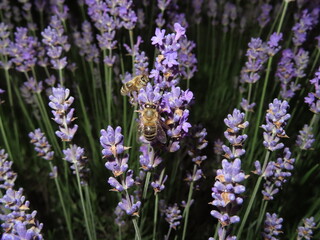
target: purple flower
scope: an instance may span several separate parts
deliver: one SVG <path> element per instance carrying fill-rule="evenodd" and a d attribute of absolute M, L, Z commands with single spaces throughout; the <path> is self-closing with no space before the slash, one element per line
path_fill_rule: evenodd
<path fill-rule="evenodd" d="M 299 134 L 297 138 L 296 143 L 300 148 L 300 149 L 305 150 L 311 149 L 312 145 L 314 142 L 315 141 L 312 129 L 312 127 L 311 127 L 306 124 L 305 124 L 302 130 L 299 131 Z"/>
<path fill-rule="evenodd" d="M 51 17 L 50 24 L 41 34 L 43 38 L 42 41 L 46 46 L 47 50 L 46 49 L 47 54 L 51 59 L 50 61 L 54 69 L 60 70 L 64 69 L 67 64 L 67 58 L 62 56 L 63 51 L 68 52 L 70 49 L 70 44 L 68 44 L 68 39 L 66 35 L 64 35 L 64 29 L 62 25 L 62 21 L 60 17 L 60 20 L 57 15 L 55 15 Z"/>
<path fill-rule="evenodd" d="M 0 220 L 3 221 L 2 227 L 5 233 L 3 238 L 8 239 L 12 239 L 16 240 L 21 239 L 31 240 L 36 239 L 43 240 L 41 233 L 40 234 L 43 224 L 38 223 L 35 217 L 36 217 L 37 211 L 33 211 L 32 213 L 28 213 L 29 209 L 30 202 L 25 200 L 27 199 L 23 195 L 23 190 L 21 187 L 18 192 L 10 188 L 9 188 L 0 200 L 0 202 L 6 210 L 6 214 L 0 215 Z"/>
<path fill-rule="evenodd" d="M 305 104 L 306 102 L 309 106 L 310 110 L 311 111 L 316 114 L 319 113 L 320 113 L 320 67 L 315 74 L 315 79 L 314 77 L 311 81 L 310 79 L 310 83 L 314 85 L 315 89 L 315 91 L 311 93 L 308 93 L 308 97 L 305 97 Z"/>
<path fill-rule="evenodd" d="M 33 132 L 31 132 L 30 131 L 29 136 L 31 139 L 31 143 L 33 143 L 35 147 L 35 151 L 38 152 L 38 156 L 39 156 L 46 160 L 52 160 L 54 153 L 55 152 L 51 151 L 51 146 L 48 142 L 46 137 L 45 137 L 44 133 L 41 132 L 41 129 L 37 129 Z"/>
<path fill-rule="evenodd" d="M 240 104 L 241 108 L 247 112 L 253 112 L 253 108 L 255 107 L 256 103 L 252 102 L 254 103 L 249 104 L 248 100 L 247 100 L 243 98 L 242 99 L 242 100 Z"/>
<path fill-rule="evenodd" d="M 139 93 L 138 96 L 138 101 L 140 105 L 143 105 L 147 103 L 159 104 L 159 103 L 161 99 L 160 89 L 158 85 L 152 86 L 151 83 L 148 83 L 145 89 L 143 88 L 141 88 Z"/>
<path fill-rule="evenodd" d="M 281 231 L 283 219 L 278 217 L 278 215 L 274 213 L 271 216 L 271 214 L 267 212 L 266 214 L 266 218 L 265 222 L 264 231 L 262 234 L 265 240 L 277 240 L 279 235 L 283 232 Z"/>
<path fill-rule="evenodd" d="M 163 177 L 161 176 L 156 180 L 152 182 L 151 181 L 151 186 L 153 187 L 155 194 L 160 192 L 164 190 L 165 186 L 164 183 L 165 183 L 168 177 L 167 175 Z"/>
<path fill-rule="evenodd" d="M 197 59 L 194 53 L 192 52 L 196 45 L 193 41 L 189 41 L 189 40 L 185 38 L 181 38 L 183 39 L 180 39 L 179 43 L 181 47 L 179 52 L 178 53 L 178 57 L 180 65 L 180 71 L 184 78 L 187 79 L 191 79 L 196 71 L 197 71 Z"/>
<path fill-rule="evenodd" d="M 241 160 L 237 158 L 233 162 L 229 163 L 225 158 L 222 162 L 222 169 L 218 169 L 217 172 L 216 181 L 212 190 L 212 196 L 214 200 L 210 203 L 219 209 L 219 212 L 215 210 L 211 211 L 211 215 L 219 220 L 223 227 L 233 223 L 237 222 L 241 219 L 236 215 L 230 216 L 233 211 L 231 209 L 237 206 L 242 204 L 243 200 L 240 195 L 245 191 L 245 187 L 239 183 L 245 180 L 245 174 L 241 170 Z"/>
<path fill-rule="evenodd" d="M 11 168 L 13 163 L 12 161 L 8 161 L 8 155 L 5 151 L 4 149 L 0 149 L 0 189 L 8 189 L 13 187 L 16 179 L 17 178 L 17 174 L 11 170 L 13 169 Z"/>
<path fill-rule="evenodd" d="M 176 227 L 180 225 L 180 219 L 182 219 L 181 211 L 176 203 L 172 206 L 170 206 L 165 209 L 165 216 L 166 214 L 165 220 L 169 223 L 170 227 L 171 228 L 176 229 Z"/>
<path fill-rule="evenodd" d="M 61 126 L 59 126 L 59 131 L 56 131 L 56 135 L 63 141 L 71 141 L 73 138 L 78 128 L 78 125 L 74 124 L 72 127 L 72 123 L 75 119 L 73 116 L 74 111 L 74 107 L 70 109 L 71 104 L 73 103 L 74 99 L 70 94 L 70 90 L 66 88 L 54 88 L 53 86 L 52 91 L 52 95 L 49 96 L 50 102 L 49 101 L 49 106 L 53 109 L 52 112 L 54 116 L 54 121 Z"/>
<path fill-rule="evenodd" d="M 227 118 L 223 119 L 228 128 L 227 129 L 224 133 L 225 136 L 229 142 L 234 148 L 232 152 L 229 147 L 223 145 L 222 148 L 225 152 L 225 157 L 229 159 L 233 159 L 239 157 L 245 153 L 245 150 L 241 148 L 243 144 L 246 139 L 247 139 L 247 135 L 245 134 L 240 134 L 242 130 L 248 126 L 249 125 L 248 121 L 244 121 L 245 117 L 245 114 L 240 112 L 238 109 L 234 109 L 232 115 L 228 114 Z"/>
<path fill-rule="evenodd" d="M 316 223 L 315 222 L 314 217 L 309 217 L 311 218 L 307 218 L 303 219 L 303 226 L 300 225 L 298 228 L 298 240 L 304 239 L 308 240 L 312 239 L 313 231 L 316 227 Z"/>
<path fill-rule="evenodd" d="M 108 182 L 114 189 L 112 189 L 112 191 L 116 191 L 123 192 L 121 191 L 126 190 L 133 186 L 135 182 L 133 178 L 133 172 L 132 170 L 128 170 L 126 173 L 125 181 L 121 181 L 123 182 L 121 184 L 117 179 L 113 177 L 109 177 Z"/>
<path fill-rule="evenodd" d="M 315 8 L 312 13 L 309 13 L 307 9 L 306 9 L 302 11 L 302 15 L 300 16 L 300 20 L 296 23 L 292 29 L 292 30 L 294 34 L 293 38 L 293 42 L 295 46 L 299 46 L 303 44 L 306 40 L 307 32 L 309 31 L 317 24 L 318 20 L 319 9 L 317 8 Z"/>
<path fill-rule="evenodd" d="M 132 216 L 138 216 L 138 212 L 142 202 L 138 201 L 135 204 L 134 202 L 134 198 L 135 197 L 131 196 L 127 199 L 125 199 L 123 198 L 121 202 L 118 203 L 118 205 L 122 210 L 126 212 L 127 215 Z"/>
<path fill-rule="evenodd" d="M 159 50 L 159 54 L 156 59 L 155 66 L 151 71 L 150 77 L 154 79 L 155 84 L 159 84 L 161 89 L 168 88 L 177 84 L 179 80 L 178 77 L 180 73 L 179 68 L 180 62 L 178 57 L 178 53 L 181 48 L 179 41 L 184 38 L 185 30 L 179 23 L 174 24 L 174 29 L 176 33 L 173 33 L 165 35 L 165 30 L 156 29 L 156 34 L 152 39 L 152 44 Z"/>
<path fill-rule="evenodd" d="M 31 70 L 35 65 L 37 60 L 36 56 L 36 52 L 39 44 L 36 38 L 31 36 L 28 36 L 28 28 L 18 27 L 15 33 L 14 32 L 15 37 L 15 41 L 10 43 L 8 50 L 9 55 L 12 57 L 11 61 L 16 65 L 16 69 L 21 72 L 26 72 Z"/>
<path fill-rule="evenodd" d="M 287 137 L 284 128 L 288 119 L 290 118 L 290 114 L 287 113 L 287 109 L 289 108 L 289 105 L 287 101 L 282 101 L 274 98 L 273 103 L 269 103 L 269 110 L 267 111 L 266 118 L 266 123 L 261 126 L 265 131 L 263 134 L 264 139 L 263 143 L 266 148 L 271 151 L 275 151 L 275 150 L 283 148 L 284 144 L 280 143 L 279 144 L 280 138 L 284 138 Z"/>
<path fill-rule="evenodd" d="M 68 148 L 64 150 L 63 151 L 64 155 L 65 155 L 64 159 L 73 165 L 70 167 L 75 175 L 78 170 L 80 177 L 82 186 L 83 185 L 87 185 L 87 177 L 89 170 L 87 167 L 88 160 L 87 159 L 84 155 L 84 149 L 74 144 L 75 145 L 72 145 Z"/>
<path fill-rule="evenodd" d="M 289 171 L 292 171 L 294 167 L 293 166 L 295 159 L 291 157 L 291 153 L 288 147 L 284 149 L 283 157 L 279 157 L 276 162 L 270 161 L 272 162 L 269 162 L 264 171 L 265 172 L 262 172 L 260 164 L 257 160 L 255 163 L 256 169 L 255 173 L 259 175 L 262 175 L 265 180 L 265 182 L 263 188 L 262 193 L 264 196 L 264 200 L 273 200 L 274 198 L 273 196 L 279 192 L 280 188 L 286 182 L 289 177 L 291 177 L 291 172 Z"/>
<path fill-rule="evenodd" d="M 241 77 L 240 81 L 243 83 L 245 82 L 249 83 L 253 83 L 257 82 L 260 78 L 259 72 L 263 70 L 263 64 L 266 62 L 267 58 L 267 48 L 266 44 L 262 42 L 263 41 L 259 38 L 252 38 L 248 46 L 249 47 L 247 51 L 246 55 L 248 59 L 241 71 Z"/>
<path fill-rule="evenodd" d="M 223 142 L 220 140 L 222 139 L 218 139 L 214 141 L 214 153 L 218 155 L 222 155 L 223 153 L 223 148 L 222 150 Z"/>
<path fill-rule="evenodd" d="M 188 171 L 187 176 L 184 180 L 188 182 L 196 182 L 202 178 L 203 174 L 202 170 L 201 169 L 197 169 L 194 174 L 189 173 Z"/>
<path fill-rule="evenodd" d="M 280 39 L 281 41 L 282 39 L 283 34 L 281 33 L 273 33 L 270 37 L 269 41 L 267 42 L 268 48 L 267 47 L 267 52 L 269 56 L 274 56 L 281 48 L 281 46 L 279 46 Z"/>
<path fill-rule="evenodd" d="M 269 3 L 266 3 L 262 4 L 260 8 L 261 8 L 261 13 L 258 18 L 258 21 L 261 28 L 263 28 L 267 25 L 270 20 L 270 13 L 272 9 L 272 5 L 268 4 Z"/>
<path fill-rule="evenodd" d="M 277 70 L 276 75 L 279 79 L 281 83 L 281 89 L 280 93 L 282 97 L 283 98 L 288 100 L 292 98 L 294 95 L 296 90 L 300 89 L 300 84 L 295 85 L 295 82 L 291 82 L 291 81 L 293 77 L 297 77 L 296 72 L 296 70 L 293 63 L 294 59 L 294 55 L 291 49 L 284 49 L 282 53 L 282 57 L 280 62 L 279 62 Z"/>
<path fill-rule="evenodd" d="M 309 60 L 309 52 L 304 50 L 301 47 L 296 54 L 294 58 L 295 64 L 295 76 L 298 78 L 302 78 L 306 76 L 305 71 L 306 68 L 308 64 Z"/>
<path fill-rule="evenodd" d="M 155 156 L 155 155 L 154 151 L 148 151 L 148 145 L 144 144 L 140 147 L 140 152 L 142 153 L 139 157 L 140 160 L 139 160 L 141 167 L 144 171 L 149 171 L 157 167 L 162 161 L 162 160 L 159 156 Z"/>
<path fill-rule="evenodd" d="M 158 44 L 160 46 L 164 45 L 163 44 L 165 34 L 165 30 L 162 30 L 158 28 L 156 28 L 155 34 L 156 35 L 151 38 L 152 44 L 152 45 L 156 45 Z"/>
<path fill-rule="evenodd" d="M 101 135 L 100 139 L 100 143 L 103 148 L 102 152 L 103 156 L 107 158 L 111 156 L 117 157 L 117 155 L 122 154 L 126 149 L 127 148 L 123 146 L 123 141 L 124 137 L 121 133 L 122 129 L 118 126 L 115 130 L 110 126 L 108 126 L 106 131 L 103 129 L 100 131 Z"/>

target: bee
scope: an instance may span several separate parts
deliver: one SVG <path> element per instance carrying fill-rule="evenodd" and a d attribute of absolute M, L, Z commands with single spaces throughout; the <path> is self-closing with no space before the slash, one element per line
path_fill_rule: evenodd
<path fill-rule="evenodd" d="M 166 135 L 161 125 L 160 121 L 160 116 L 156 108 L 156 105 L 151 103 L 146 103 L 143 108 L 143 110 L 136 111 L 140 113 L 140 123 L 139 130 L 146 140 L 150 142 L 154 141 L 156 139 L 160 141 L 161 143 L 165 144 L 166 142 Z"/>
<path fill-rule="evenodd" d="M 149 81 L 149 80 L 148 76 L 144 75 L 140 75 L 136 76 L 131 80 L 123 85 L 120 92 L 122 93 L 120 94 L 124 96 L 134 92 L 138 92 L 141 88 L 146 86 Z"/>

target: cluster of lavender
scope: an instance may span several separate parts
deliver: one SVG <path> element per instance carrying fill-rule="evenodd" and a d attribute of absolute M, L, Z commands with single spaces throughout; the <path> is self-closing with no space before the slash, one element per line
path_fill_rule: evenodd
<path fill-rule="evenodd" d="M 115 61 L 115 56 L 112 56 L 112 50 L 116 47 L 117 43 L 115 37 L 116 29 L 123 27 L 131 31 L 135 27 L 137 20 L 138 20 L 136 14 L 132 9 L 132 0 L 118 1 L 112 1 L 108 0 L 104 1 L 95 1 L 87 0 L 85 1 L 88 8 L 88 13 L 93 22 L 95 26 L 100 32 L 97 36 L 98 41 L 100 49 L 104 51 L 107 50 L 109 51 L 109 56 L 105 56 L 104 61 L 108 66 L 112 66 Z"/>
<path fill-rule="evenodd" d="M 9 38 L 10 34 L 8 25 L 3 22 L 1 22 L 0 25 L 0 55 L 4 57 L 2 58 L 7 58 L 9 54 L 9 48 L 10 40 Z M 11 61 L 4 61 L 1 59 L 0 63 L 0 67 L 8 70 L 11 66 Z"/>
<path fill-rule="evenodd" d="M 274 99 L 272 103 L 269 104 L 269 109 L 267 110 L 266 119 L 266 123 L 261 126 L 264 129 L 263 136 L 264 139 L 263 144 L 268 151 L 273 151 L 281 149 L 284 147 L 284 144 L 280 142 L 280 138 L 286 138 L 288 137 L 284 129 L 287 123 L 287 120 L 292 116 L 286 112 L 289 107 L 289 105 L 287 101 L 283 101 L 276 99 Z"/>
<path fill-rule="evenodd" d="M 165 216 L 166 214 L 165 220 L 169 223 L 170 227 L 171 228 L 176 229 L 176 227 L 180 225 L 180 221 L 178 221 L 182 218 L 181 213 L 177 204 L 172 205 L 174 206 L 168 206 L 165 211 Z"/>
<path fill-rule="evenodd" d="M 278 215 L 274 213 L 271 216 L 271 214 L 267 212 L 266 214 L 266 218 L 265 222 L 264 231 L 262 234 L 265 240 L 275 240 L 279 239 L 278 236 L 282 233 L 281 228 L 282 230 L 282 225 L 283 219 L 278 217 Z"/>
<path fill-rule="evenodd" d="M 306 124 L 305 124 L 302 130 L 299 131 L 299 134 L 297 138 L 296 143 L 299 147 L 302 150 L 306 150 L 311 149 L 312 146 L 315 141 L 314 135 L 312 129 L 313 128 Z"/>
<path fill-rule="evenodd" d="M 189 114 L 189 110 L 187 108 L 190 104 L 193 97 L 193 93 L 188 90 L 184 91 L 180 89 L 180 87 L 171 86 L 171 91 L 167 91 L 161 94 L 159 85 L 152 86 L 149 82 L 147 86 L 144 90 L 142 87 L 138 96 L 138 102 L 142 110 L 146 103 L 156 105 L 162 119 L 160 119 L 168 128 L 166 132 L 170 139 L 168 149 L 171 153 L 177 151 L 180 147 L 180 140 L 186 136 L 188 132 L 191 125 L 188 121 Z"/>
<path fill-rule="evenodd" d="M 272 6 L 272 5 L 267 3 L 263 3 L 260 7 L 261 11 L 261 13 L 258 18 L 259 19 L 257 19 L 261 28 L 264 28 L 270 21 L 270 12 L 271 12 L 273 7 Z"/>
<path fill-rule="evenodd" d="M 316 77 L 311 80 L 310 81 L 311 85 L 312 83 L 315 89 L 314 92 L 308 93 L 308 95 L 309 96 L 305 97 L 305 104 L 306 102 L 309 106 L 310 110 L 311 111 L 316 114 L 319 114 L 320 112 L 320 67 L 316 73 L 315 72 Z"/>
<path fill-rule="evenodd" d="M 280 93 L 282 98 L 287 100 L 293 97 L 295 92 L 296 91 L 300 89 L 300 84 L 296 84 L 295 82 L 291 81 L 296 76 L 293 59 L 294 59 L 294 54 L 291 49 L 286 49 L 282 51 L 282 57 L 278 65 L 276 75 L 280 81 L 281 83 L 281 89 Z"/>
<path fill-rule="evenodd" d="M 109 125 L 106 130 L 102 129 L 101 132 L 100 143 L 103 148 L 102 153 L 103 157 L 108 161 L 105 163 L 105 167 L 112 172 L 114 177 L 109 177 L 108 182 L 113 188 L 112 190 L 123 193 L 122 198 L 118 205 L 127 215 L 132 216 L 138 216 L 138 212 L 141 205 L 140 201 L 135 201 L 135 197 L 129 194 L 127 190 L 135 185 L 135 181 L 133 177 L 133 172 L 130 168 L 128 171 L 128 164 L 129 154 L 123 152 L 130 148 L 124 146 L 123 143 L 124 138 L 121 132 L 121 127 L 117 126 L 115 130 Z"/>
<path fill-rule="evenodd" d="M 287 180 L 292 175 L 290 171 L 292 171 L 294 167 L 295 158 L 291 158 L 291 153 L 289 148 L 285 148 L 283 153 L 283 157 L 279 157 L 276 162 L 272 161 L 268 162 L 268 163 L 264 171 L 262 173 L 260 162 L 258 161 L 255 162 L 255 168 L 256 166 L 255 174 L 262 175 L 265 181 L 262 192 L 264 196 L 264 200 L 273 200 L 274 198 L 273 196 L 279 192 L 279 190 L 282 186 Z"/>
<path fill-rule="evenodd" d="M 148 144 L 143 144 L 140 146 L 140 150 L 141 154 L 139 157 L 139 162 L 141 167 L 143 171 L 150 171 L 156 168 L 157 166 L 161 164 L 162 160 L 162 158 L 154 153 L 153 148 L 150 152 L 149 149 Z"/>
<path fill-rule="evenodd" d="M 240 217 L 235 215 L 243 201 L 241 195 L 245 190 L 245 186 L 239 184 L 244 181 L 246 177 L 241 168 L 241 162 L 240 157 L 246 152 L 242 147 L 244 142 L 247 138 L 247 134 L 241 134 L 241 131 L 246 128 L 249 124 L 245 119 L 245 114 L 240 112 L 238 109 L 234 109 L 233 113 L 228 115 L 224 120 L 224 121 L 228 128 L 224 133 L 225 136 L 231 145 L 232 149 L 225 145 L 221 146 L 225 153 L 224 157 L 227 157 L 222 162 L 222 169 L 218 169 L 217 172 L 216 180 L 212 189 L 212 196 L 214 200 L 210 203 L 217 207 L 219 211 L 215 210 L 211 210 L 211 215 L 219 220 L 222 228 L 220 233 L 227 237 L 230 229 L 229 226 L 240 221 Z M 234 237 L 230 236 L 228 237 L 232 239 Z"/>
<path fill-rule="evenodd" d="M 37 52 L 39 45 L 37 38 L 36 38 L 32 36 L 28 36 L 28 29 L 23 27 L 18 27 L 15 32 L 14 35 L 14 41 L 10 41 L 9 45 L 7 49 L 7 52 L 11 58 L 10 60 L 5 67 L 9 68 L 12 62 L 13 64 L 14 62 L 16 70 L 22 72 L 26 72 L 31 71 L 31 70 L 35 65 L 37 61 Z"/>
<path fill-rule="evenodd" d="M 61 87 L 60 88 L 56 88 L 52 87 L 52 95 L 48 96 L 50 100 L 49 105 L 52 109 L 53 119 L 59 126 L 59 131 L 56 131 L 56 135 L 63 141 L 67 142 L 71 142 L 78 128 L 78 125 L 72 123 L 75 119 L 73 116 L 74 112 L 74 108 L 70 108 L 74 100 L 74 99 L 70 94 L 70 89 Z M 86 180 L 89 170 L 86 165 L 88 161 L 84 155 L 84 149 L 74 144 L 72 146 L 70 143 L 70 147 L 62 151 L 65 155 L 64 159 L 72 164 L 71 167 L 75 175 L 78 170 L 80 177 L 82 186 L 87 184 Z"/>
<path fill-rule="evenodd" d="M 11 169 L 13 162 L 7 160 L 8 156 L 2 148 L 0 151 L 0 189 L 4 189 L 6 191 L 4 195 L 0 198 L 0 202 L 1 206 L 5 209 L 1 215 L 0 213 L 0 220 L 4 223 L 0 224 L 3 230 L 3 234 L 1 239 L 5 240 L 18 239 L 30 239 L 39 240 L 43 239 L 41 232 L 43 224 L 38 222 L 36 218 L 37 211 L 33 211 L 32 213 L 28 213 L 30 204 L 23 195 L 23 190 L 21 187 L 17 192 L 13 189 L 15 180 L 17 176 L 15 172 Z"/>
<path fill-rule="evenodd" d="M 150 77 L 154 79 L 154 83 L 159 85 L 161 89 L 169 88 L 178 84 L 178 77 L 180 73 L 179 69 L 178 54 L 181 46 L 178 42 L 180 38 L 185 35 L 185 29 L 179 23 L 175 23 L 174 26 L 175 33 L 165 35 L 166 30 L 157 28 L 155 32 L 155 36 L 151 38 L 153 46 L 154 44 L 159 51 L 159 55 L 157 56 L 156 61 L 154 67 L 151 71 Z"/>
<path fill-rule="evenodd" d="M 248 45 L 248 49 L 246 55 L 248 59 L 241 71 L 240 83 L 243 85 L 244 83 L 252 84 L 256 83 L 260 78 L 260 74 L 264 68 L 264 65 L 270 57 L 274 56 L 280 49 L 279 42 L 282 38 L 282 33 L 273 33 L 268 41 L 269 42 L 264 42 L 259 38 L 252 38 Z M 255 103 L 251 103 L 246 99 L 242 99 L 241 106 L 245 111 L 251 111 L 255 105 Z M 241 87 L 241 91 L 243 91 L 243 87 Z"/>
<path fill-rule="evenodd" d="M 303 10 L 298 22 L 293 26 L 292 30 L 294 35 L 292 39 L 293 43 L 297 47 L 301 46 L 306 40 L 308 31 L 310 31 L 318 22 L 320 10 L 319 6 L 318 8 L 314 8 L 310 13 L 308 9 Z"/>
<path fill-rule="evenodd" d="M 134 57 L 134 74 L 137 75 L 144 75 L 148 76 L 149 75 L 149 71 L 148 66 L 149 65 L 148 61 L 148 57 L 147 57 L 145 52 L 140 50 L 140 46 L 143 41 L 141 36 L 138 36 L 137 38 L 136 45 L 135 43 L 132 50 L 127 44 L 123 44 L 126 49 L 129 55 Z"/>
<path fill-rule="evenodd" d="M 180 139 L 186 136 L 191 125 L 188 121 L 189 112 L 188 108 L 193 98 L 193 93 L 188 90 L 184 91 L 175 86 L 178 82 L 178 77 L 181 73 L 180 70 L 183 65 L 178 61 L 180 45 L 178 42 L 185 35 L 185 30 L 179 23 L 174 24 L 175 33 L 165 35 L 165 30 L 156 29 L 155 36 L 151 39 L 153 44 L 159 49 L 160 54 L 159 54 L 155 63 L 155 68 L 151 70 L 150 76 L 154 81 L 154 85 L 148 83 L 147 87 L 140 89 L 137 101 L 140 106 L 140 110 L 144 109 L 145 104 L 154 104 L 160 114 L 161 120 L 167 127 L 167 134 L 170 138 L 168 149 L 171 152 L 177 151 L 180 147 L 179 143 Z"/>
<path fill-rule="evenodd" d="M 234 29 L 236 26 L 235 21 L 237 17 L 237 8 L 235 4 L 228 2 L 226 2 L 224 6 L 221 22 L 223 28 L 223 32 L 227 32 L 228 30 L 228 26 L 230 29 Z"/>
<path fill-rule="evenodd" d="M 293 170 L 293 164 L 295 160 L 294 158 L 291 158 L 291 153 L 289 148 L 284 148 L 284 157 L 279 157 L 275 163 L 275 161 L 265 162 L 263 168 L 258 160 L 255 163 L 255 169 L 254 173 L 263 177 L 266 181 L 264 184 L 264 188 L 262 191 L 265 200 L 273 200 L 273 195 L 279 192 L 279 188 L 284 184 L 291 175 L 289 171 Z M 280 138 L 288 138 L 284 129 L 290 116 L 287 112 L 289 105 L 287 101 L 282 101 L 274 98 L 273 103 L 269 103 L 269 108 L 266 115 L 266 123 L 261 126 L 265 131 L 263 134 L 264 139 L 263 144 L 265 148 L 272 152 L 283 148 L 284 144 L 280 142 Z"/>
<path fill-rule="evenodd" d="M 316 226 L 316 224 L 314 218 L 315 217 L 309 217 L 311 218 L 307 218 L 303 219 L 303 226 L 299 226 L 298 229 L 298 235 L 297 240 L 301 240 L 304 239 L 309 240 L 311 239 L 313 234 L 313 230 Z"/>
<path fill-rule="evenodd" d="M 38 152 L 38 156 L 46 160 L 52 160 L 55 152 L 51 151 L 51 146 L 48 142 L 43 132 L 41 132 L 41 129 L 35 129 L 35 131 L 29 133 L 29 138 L 31 139 L 31 143 L 33 143 L 35 147 L 35 151 Z"/>
<path fill-rule="evenodd" d="M 49 104 L 50 108 L 53 108 L 52 113 L 54 117 L 54 121 L 59 125 L 59 131 L 56 131 L 56 134 L 62 141 L 71 142 L 79 126 L 76 124 L 73 125 L 72 123 L 75 119 L 73 116 L 75 109 L 70 107 L 75 99 L 70 95 L 70 90 L 67 88 L 56 88 L 52 87 L 52 95 L 49 96 L 50 101 Z"/>
<path fill-rule="evenodd" d="M 63 51 L 67 52 L 69 51 L 71 46 L 68 42 L 68 38 L 64 33 L 64 29 L 61 20 L 55 15 L 51 17 L 50 25 L 49 25 L 41 34 L 43 38 L 42 41 L 43 43 L 46 47 L 46 52 L 47 54 L 50 58 L 50 62 L 53 68 L 59 70 L 61 70 L 65 68 L 67 64 L 67 58 L 65 55 L 63 58 Z"/>
<path fill-rule="evenodd" d="M 193 174 L 187 173 L 187 177 L 185 179 L 188 183 L 199 181 L 202 177 L 203 173 L 200 167 L 201 167 L 202 162 L 206 160 L 207 156 L 206 155 L 202 155 L 202 151 L 208 144 L 207 140 L 205 139 L 207 135 L 207 132 L 205 128 L 201 128 L 200 126 L 194 126 L 190 131 L 191 140 L 190 145 L 188 148 L 188 154 L 192 159 L 192 161 L 195 165 Z"/>
<path fill-rule="evenodd" d="M 163 28 L 165 26 L 166 22 L 165 18 L 164 17 L 165 12 L 169 7 L 169 6 L 171 3 L 172 5 L 171 0 L 158 0 L 157 3 L 158 9 L 159 7 L 160 12 L 157 16 L 156 20 L 155 21 L 158 28 Z"/>
<path fill-rule="evenodd" d="M 82 24 L 82 31 L 81 33 L 77 31 L 73 33 L 73 36 L 75 43 L 80 50 L 79 52 L 80 56 L 84 56 L 86 60 L 86 61 L 91 62 L 99 63 L 99 57 L 100 53 L 97 46 L 94 42 L 93 36 L 93 32 L 91 24 L 89 21 L 84 21 Z"/>
<path fill-rule="evenodd" d="M 17 175 L 16 173 L 12 171 L 12 166 L 13 162 L 12 161 L 8 161 L 8 155 L 3 148 L 0 151 L 0 188 L 6 190 L 15 186 L 14 185 Z"/>

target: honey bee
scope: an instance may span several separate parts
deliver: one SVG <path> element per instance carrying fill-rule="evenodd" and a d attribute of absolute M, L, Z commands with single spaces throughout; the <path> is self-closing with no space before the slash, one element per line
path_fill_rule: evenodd
<path fill-rule="evenodd" d="M 120 92 L 122 93 L 120 94 L 124 96 L 134 92 L 138 92 L 141 88 L 146 86 L 149 81 L 149 80 L 148 76 L 144 75 L 140 75 L 136 76 L 131 80 L 123 85 Z"/>
<path fill-rule="evenodd" d="M 161 125 L 160 121 L 160 117 L 155 104 L 150 103 L 146 103 L 143 108 L 143 110 L 136 111 L 140 113 L 140 125 L 139 130 L 146 140 L 150 142 L 154 141 L 156 139 L 160 141 L 161 143 L 165 144 L 166 142 L 166 135 Z"/>

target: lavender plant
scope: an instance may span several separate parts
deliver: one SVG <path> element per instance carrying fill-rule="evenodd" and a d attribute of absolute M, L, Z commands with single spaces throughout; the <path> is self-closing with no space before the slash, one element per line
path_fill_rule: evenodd
<path fill-rule="evenodd" d="M 1 0 L 0 6 L 0 149 L 0 171 L 0 239 L 116 239 L 120 240 L 131 239 L 220 239 L 319 239 L 319 168 L 320 57 L 319 36 L 320 0 L 251 1 L 181 0 L 83 0 L 71 1 L 57 0 L 13 1 Z"/>

